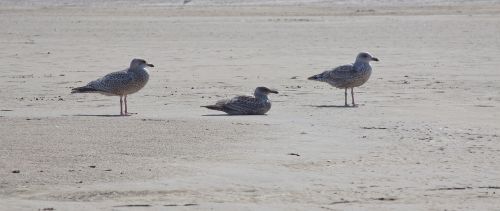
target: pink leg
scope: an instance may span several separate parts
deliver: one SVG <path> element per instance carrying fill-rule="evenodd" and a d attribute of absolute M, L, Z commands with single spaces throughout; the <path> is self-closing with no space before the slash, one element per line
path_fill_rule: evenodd
<path fill-rule="evenodd" d="M 125 110 L 125 114 L 128 115 L 127 104 L 127 95 L 124 96 Z"/>
<path fill-rule="evenodd" d="M 347 100 L 347 94 L 348 96 L 347 92 L 347 88 L 345 88 L 345 107 L 348 107 Z"/>
<path fill-rule="evenodd" d="M 123 100 L 121 94 L 120 96 L 120 115 L 124 116 L 122 115 L 124 115 L 123 110 Z"/>
<path fill-rule="evenodd" d="M 355 107 L 356 106 L 354 98 L 354 95 L 353 88 L 351 88 L 352 103 L 352 106 Z"/>

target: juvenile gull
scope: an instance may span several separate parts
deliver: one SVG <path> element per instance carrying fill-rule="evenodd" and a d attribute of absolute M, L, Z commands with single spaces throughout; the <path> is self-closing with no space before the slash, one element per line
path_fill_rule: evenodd
<path fill-rule="evenodd" d="M 154 67 L 154 64 L 148 64 L 145 60 L 141 59 L 133 59 L 130 64 L 130 67 L 124 70 L 110 73 L 101 78 L 90 82 L 86 85 L 81 87 L 73 88 L 71 93 L 100 93 L 109 96 L 120 96 L 120 115 L 128 115 L 127 106 L 127 95 L 132 94 L 140 90 L 145 86 L 149 79 L 149 73 L 146 67 Z M 125 105 L 125 109 L 123 112 L 123 103 Z"/>
<path fill-rule="evenodd" d="M 311 80 L 320 81 L 328 83 L 333 86 L 337 88 L 345 88 L 345 106 L 348 106 L 347 101 L 347 89 L 350 88 L 351 89 L 352 103 L 353 108 L 355 105 L 353 88 L 363 85 L 369 78 L 371 74 L 372 69 L 369 63 L 371 61 L 379 61 L 377 58 L 373 57 L 370 53 L 366 52 L 362 52 L 357 55 L 355 62 L 351 64 L 339 66 L 331 70 L 324 71 L 323 73 L 312 76 L 307 79 Z"/>
<path fill-rule="evenodd" d="M 268 93 L 274 93 L 278 94 L 278 91 L 274 90 L 264 87 L 257 87 L 254 92 L 254 96 L 237 96 L 231 99 L 226 99 L 217 101 L 215 105 L 201 106 L 213 110 L 222 111 L 230 115 L 262 115 L 269 111 L 271 107 L 271 102 L 268 97 Z"/>

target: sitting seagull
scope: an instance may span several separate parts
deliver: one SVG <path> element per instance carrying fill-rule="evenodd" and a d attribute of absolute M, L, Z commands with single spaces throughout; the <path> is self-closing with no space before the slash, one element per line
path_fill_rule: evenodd
<path fill-rule="evenodd" d="M 148 64 L 145 60 L 141 59 L 133 59 L 130 64 L 130 67 L 124 70 L 110 73 L 101 78 L 90 82 L 86 85 L 81 87 L 73 88 L 71 93 L 100 93 L 109 96 L 115 95 L 116 96 L 120 96 L 120 115 L 128 115 L 127 108 L 127 95 L 132 94 L 140 90 L 145 86 L 149 79 L 149 72 L 146 68 L 146 66 L 153 67 L 155 66 L 152 64 Z M 124 101 L 125 109 L 123 112 L 123 102 Z"/>
<path fill-rule="evenodd" d="M 366 52 L 360 52 L 356 58 L 354 64 L 351 64 L 339 66 L 331 70 L 324 71 L 323 73 L 312 76 L 307 79 L 311 80 L 320 81 L 328 83 L 333 86 L 337 88 L 345 88 L 345 106 L 348 107 L 347 100 L 347 89 L 350 88 L 351 89 L 352 103 L 353 107 L 356 106 L 354 99 L 354 95 L 353 88 L 363 85 L 369 78 L 371 74 L 372 69 L 369 63 L 371 61 L 379 61 L 377 58 L 373 57 L 370 53 Z"/>
<path fill-rule="evenodd" d="M 214 110 L 222 111 L 230 115 L 262 115 L 269 111 L 271 107 L 271 102 L 267 95 L 270 93 L 274 93 L 278 94 L 278 91 L 274 90 L 264 87 L 257 87 L 254 93 L 254 97 L 250 96 L 237 96 L 231 99 L 221 100 L 217 101 L 215 105 L 201 106 L 209 109 Z"/>

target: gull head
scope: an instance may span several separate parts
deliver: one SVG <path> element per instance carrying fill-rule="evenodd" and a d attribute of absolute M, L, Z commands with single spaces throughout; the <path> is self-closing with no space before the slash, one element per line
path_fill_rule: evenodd
<path fill-rule="evenodd" d="M 254 94 L 257 96 L 258 95 L 268 95 L 269 93 L 273 93 L 278 94 L 278 91 L 273 89 L 270 89 L 266 87 L 257 87 Z"/>
<path fill-rule="evenodd" d="M 154 67 L 154 65 L 152 64 L 147 63 L 144 59 L 138 59 L 136 58 L 131 61 L 130 68 L 134 69 L 135 68 L 145 68 L 146 66 L 150 67 Z"/>
<path fill-rule="evenodd" d="M 379 61 L 379 59 L 371 55 L 370 53 L 366 52 L 361 52 L 357 55 L 356 60 L 356 62 L 364 62 L 369 63 L 371 61 Z"/>

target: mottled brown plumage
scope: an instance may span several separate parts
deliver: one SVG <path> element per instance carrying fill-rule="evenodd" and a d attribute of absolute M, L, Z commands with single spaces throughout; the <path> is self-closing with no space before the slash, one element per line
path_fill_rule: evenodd
<path fill-rule="evenodd" d="M 257 87 L 254 92 L 254 96 L 237 96 L 231 99 L 226 99 L 217 101 L 215 105 L 201 106 L 213 110 L 222 111 L 230 115 L 261 115 L 266 113 L 270 110 L 271 106 L 271 102 L 267 95 L 270 93 L 278 93 L 277 91 L 264 87 Z"/>
<path fill-rule="evenodd" d="M 325 82 L 337 88 L 341 88 L 345 89 L 345 106 L 348 106 L 347 101 L 347 89 L 350 88 L 351 90 L 352 101 L 352 105 L 355 106 L 354 95 L 353 88 L 363 85 L 369 78 L 371 74 L 372 69 L 369 63 L 371 61 L 380 61 L 374 57 L 370 54 L 366 52 L 362 52 L 358 54 L 358 56 L 353 64 L 339 66 L 331 70 L 325 71 L 323 73 L 312 76 L 307 79 Z"/>
<path fill-rule="evenodd" d="M 144 87 L 147 83 L 149 79 L 149 73 L 146 67 L 155 67 L 151 64 L 148 64 L 145 60 L 141 59 L 133 59 L 131 62 L 130 67 L 124 70 L 110 73 L 101 78 L 90 82 L 86 85 L 81 87 L 73 88 L 71 93 L 99 93 L 110 96 L 120 96 L 120 115 L 128 115 L 127 106 L 127 95 L 137 92 Z M 123 111 L 123 101 L 125 106 L 125 111 Z"/>

